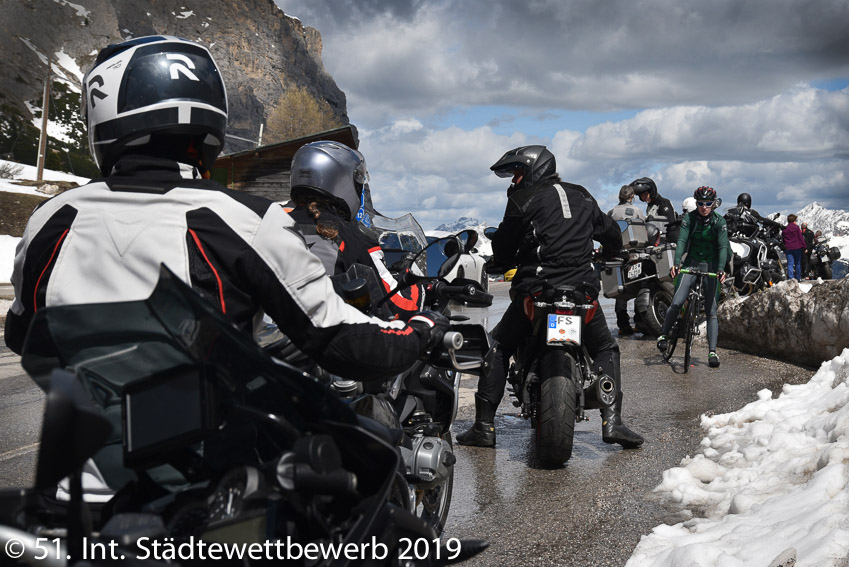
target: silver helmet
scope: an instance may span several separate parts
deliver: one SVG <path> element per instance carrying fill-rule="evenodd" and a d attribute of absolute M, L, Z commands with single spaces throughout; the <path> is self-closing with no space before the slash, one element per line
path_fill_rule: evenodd
<path fill-rule="evenodd" d="M 331 198 L 339 205 L 346 220 L 352 220 L 361 203 L 364 185 L 368 182 L 369 178 L 365 160 L 361 153 L 341 143 L 332 141 L 317 141 L 305 145 L 298 149 L 293 158 L 291 168 L 291 198 L 296 202 L 310 192 Z"/>

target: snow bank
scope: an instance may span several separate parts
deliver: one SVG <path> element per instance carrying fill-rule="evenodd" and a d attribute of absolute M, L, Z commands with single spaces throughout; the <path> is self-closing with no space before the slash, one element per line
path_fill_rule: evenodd
<path fill-rule="evenodd" d="M 698 455 L 665 472 L 661 484 L 654 490 L 668 502 L 687 511 L 692 519 L 675 525 L 660 525 L 641 540 L 625 567 L 687 566 L 692 567 L 770 565 L 779 555 L 796 556 L 797 566 L 841 566 L 849 555 L 849 490 L 849 349 L 823 365 L 806 385 L 786 385 L 775 400 L 768 389 L 758 393 L 758 399 L 733 413 L 702 417 L 701 425 L 707 432 Z"/>

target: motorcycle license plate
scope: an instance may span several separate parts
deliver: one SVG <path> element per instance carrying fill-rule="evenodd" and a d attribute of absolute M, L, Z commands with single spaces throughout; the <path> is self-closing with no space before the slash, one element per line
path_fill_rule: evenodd
<path fill-rule="evenodd" d="M 630 280 L 634 279 L 640 276 L 642 272 L 642 263 L 637 263 L 628 268 L 626 278 Z"/>
<path fill-rule="evenodd" d="M 563 344 L 568 343 L 581 344 L 581 320 L 580 316 L 568 315 L 548 314 L 547 344 Z"/>

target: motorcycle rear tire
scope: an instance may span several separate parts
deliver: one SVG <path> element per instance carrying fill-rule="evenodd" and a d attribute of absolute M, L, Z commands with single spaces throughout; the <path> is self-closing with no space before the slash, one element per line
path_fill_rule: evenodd
<path fill-rule="evenodd" d="M 434 529 L 437 535 L 441 535 L 444 529 L 448 516 L 452 499 L 454 474 L 454 465 L 452 465 L 449 474 L 444 483 L 424 490 L 421 503 L 417 504 L 417 515 Z M 453 443 L 450 431 L 443 438 L 453 450 Z"/>
<path fill-rule="evenodd" d="M 639 329 L 645 334 L 656 337 L 660 335 L 666 312 L 672 302 L 672 295 L 667 291 L 663 289 L 649 289 L 642 291 L 635 301 L 635 311 L 640 320 Z"/>
<path fill-rule="evenodd" d="M 565 351 L 553 349 L 543 355 L 540 366 L 541 373 L 539 417 L 536 424 L 535 438 L 537 459 L 543 464 L 557 466 L 561 465 L 570 459 L 572 453 L 577 407 L 576 381 L 578 377 L 577 364 L 573 357 Z"/>

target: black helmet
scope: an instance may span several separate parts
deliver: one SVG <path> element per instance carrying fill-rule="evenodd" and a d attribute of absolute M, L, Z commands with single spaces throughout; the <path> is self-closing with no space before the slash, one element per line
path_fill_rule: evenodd
<path fill-rule="evenodd" d="M 109 175 L 114 164 L 121 155 L 130 152 L 166 157 L 204 169 L 211 168 L 224 145 L 227 120 L 227 99 L 223 80 L 211 55 L 205 47 L 187 40 L 169 36 L 147 36 L 108 46 L 101 50 L 92 68 L 84 77 L 82 99 L 83 115 L 87 124 L 90 150 L 103 175 Z"/>
<path fill-rule="evenodd" d="M 635 194 L 639 196 L 644 193 L 648 192 L 651 200 L 655 199 L 657 195 L 657 188 L 655 182 L 651 178 L 643 177 L 634 181 L 630 184 L 633 188 Z"/>
<path fill-rule="evenodd" d="M 717 200 L 717 194 L 716 190 L 709 186 L 701 186 L 694 191 L 694 198 L 698 201 L 704 202 Z"/>
<path fill-rule="evenodd" d="M 331 198 L 340 207 L 343 217 L 350 221 L 363 203 L 364 186 L 369 178 L 365 160 L 361 153 L 341 143 L 333 141 L 317 141 L 305 145 L 298 149 L 293 157 L 291 167 L 291 198 L 297 202 L 309 191 Z"/>
<path fill-rule="evenodd" d="M 751 210 L 752 203 L 752 199 L 750 194 L 746 193 L 741 193 L 737 198 L 737 203 L 738 207 L 743 206 Z"/>
<path fill-rule="evenodd" d="M 521 169 L 523 173 L 523 178 L 519 185 L 533 184 L 556 173 L 556 161 L 554 155 L 543 145 L 533 145 L 515 148 L 505 153 L 490 169 L 499 177 L 512 177 L 517 170 Z"/>

